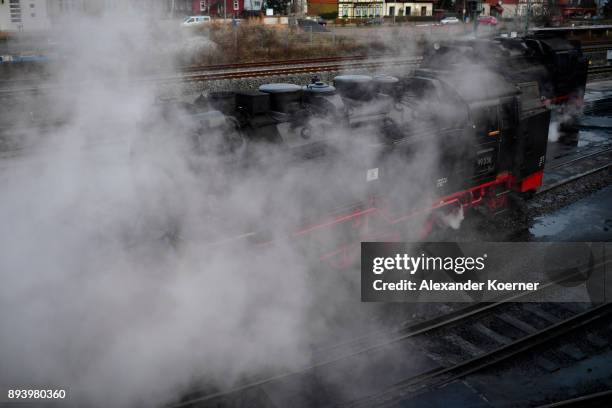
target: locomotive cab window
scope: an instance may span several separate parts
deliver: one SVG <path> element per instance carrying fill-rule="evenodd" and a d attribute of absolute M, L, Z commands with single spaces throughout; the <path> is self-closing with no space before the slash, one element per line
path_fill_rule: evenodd
<path fill-rule="evenodd" d="M 569 60 L 570 62 L 570 57 L 568 53 L 566 52 L 558 53 L 557 52 L 556 59 L 556 63 L 557 71 L 561 73 L 567 73 L 570 65 Z"/>
<path fill-rule="evenodd" d="M 474 115 L 474 122 L 476 134 L 477 137 L 487 137 L 491 133 L 498 132 L 500 129 L 498 110 L 498 105 L 493 105 L 491 106 L 487 106 L 481 107 L 477 109 Z"/>
<path fill-rule="evenodd" d="M 515 101 L 505 103 L 500 106 L 501 120 L 501 130 L 508 130 L 513 127 L 517 120 L 517 111 Z"/>

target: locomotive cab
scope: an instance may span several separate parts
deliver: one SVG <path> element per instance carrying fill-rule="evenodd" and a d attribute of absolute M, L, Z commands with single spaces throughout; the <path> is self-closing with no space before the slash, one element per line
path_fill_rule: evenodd
<path fill-rule="evenodd" d="M 551 117 L 551 111 L 542 104 L 538 85 L 535 81 L 518 84 L 521 90 L 520 101 L 520 123 L 512 150 L 507 152 L 508 157 L 513 157 L 512 173 L 515 178 L 514 189 L 520 193 L 534 192 L 540 185 L 543 176 L 548 140 L 548 134 Z"/>

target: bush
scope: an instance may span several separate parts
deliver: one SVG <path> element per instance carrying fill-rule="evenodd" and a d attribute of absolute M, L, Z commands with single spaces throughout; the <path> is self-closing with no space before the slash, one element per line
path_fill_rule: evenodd
<path fill-rule="evenodd" d="M 203 29 L 201 35 L 208 37 L 216 46 L 210 51 L 188 56 L 191 60 L 183 62 L 187 64 L 214 64 L 236 62 L 275 60 L 315 57 L 334 55 L 351 55 L 363 53 L 366 47 L 362 45 L 358 45 L 354 39 L 338 36 L 334 39 L 329 33 L 314 34 L 311 44 L 309 34 L 288 26 L 274 25 L 265 25 L 255 21 L 249 21 L 235 27 L 230 24 L 213 23 Z"/>

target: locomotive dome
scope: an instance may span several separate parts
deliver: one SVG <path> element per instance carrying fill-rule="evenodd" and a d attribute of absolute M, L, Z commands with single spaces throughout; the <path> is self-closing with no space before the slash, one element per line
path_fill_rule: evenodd
<path fill-rule="evenodd" d="M 397 84 L 400 80 L 396 77 L 388 75 L 377 75 L 372 78 L 375 83 L 384 84 Z"/>
<path fill-rule="evenodd" d="M 259 91 L 267 93 L 273 93 L 271 94 L 280 93 L 285 93 L 298 92 L 302 89 L 299 85 L 288 83 L 271 83 L 269 84 L 264 84 L 259 87 Z"/>
<path fill-rule="evenodd" d="M 303 87 L 303 91 L 306 93 L 318 95 L 330 95 L 336 93 L 336 88 L 326 83 L 321 81 L 314 82 L 316 83 L 309 84 Z"/>
<path fill-rule="evenodd" d="M 375 86 L 376 91 L 382 93 L 390 95 L 395 94 L 400 91 L 398 85 L 400 80 L 396 77 L 387 75 L 377 75 L 373 77 L 373 81 Z"/>
<path fill-rule="evenodd" d="M 342 75 L 334 77 L 334 85 L 337 86 L 340 84 L 361 84 L 368 83 L 372 81 L 372 77 L 368 75 Z"/>
<path fill-rule="evenodd" d="M 270 95 L 270 101 L 272 110 L 279 112 L 285 112 L 285 113 L 296 110 L 301 98 L 302 91 L 302 87 L 298 85 L 289 83 L 271 83 L 262 85 L 259 87 L 259 91 Z"/>
<path fill-rule="evenodd" d="M 372 88 L 372 77 L 367 75 L 342 75 L 334 77 L 334 85 L 340 93 L 349 98 L 358 99 L 367 99 L 371 96 Z"/>

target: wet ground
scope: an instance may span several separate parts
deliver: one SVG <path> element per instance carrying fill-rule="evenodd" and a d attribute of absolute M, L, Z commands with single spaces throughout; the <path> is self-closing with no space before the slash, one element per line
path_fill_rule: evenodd
<path fill-rule="evenodd" d="M 569 206 L 535 219 L 530 231 L 535 240 L 560 241 L 612 241 L 612 186 L 608 186 L 588 197 L 580 200 Z"/>
<path fill-rule="evenodd" d="M 612 186 L 601 188 L 599 184 L 590 195 L 581 198 L 567 206 L 555 209 L 551 212 L 534 218 L 529 231 L 533 240 L 570 241 L 612 241 Z M 554 166 L 584 155 L 593 154 L 606 149 L 612 148 L 612 81 L 604 81 L 590 84 L 585 97 L 585 105 L 579 123 L 578 139 L 576 145 L 569 145 L 556 142 L 549 143 L 547 166 Z M 555 176 L 553 171 L 545 175 L 545 183 Z M 565 196 L 576 189 L 562 190 L 558 194 Z M 575 188 L 580 188 L 582 183 L 579 179 Z M 532 208 L 541 204 L 535 203 Z"/>

